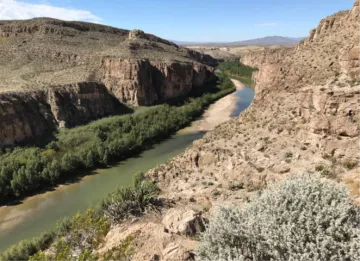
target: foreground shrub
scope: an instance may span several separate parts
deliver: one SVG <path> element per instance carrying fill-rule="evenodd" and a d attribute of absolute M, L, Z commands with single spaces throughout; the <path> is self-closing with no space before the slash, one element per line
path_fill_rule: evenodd
<path fill-rule="evenodd" d="M 62 220 L 57 227 L 58 235 L 60 235 L 52 245 L 50 253 L 46 254 L 45 253 L 43 248 L 32 254 L 21 260 L 26 260 L 29 258 L 30 261 L 53 260 L 63 261 L 78 260 L 97 260 L 98 257 L 91 251 L 98 246 L 103 240 L 110 229 L 110 225 L 106 218 L 99 214 L 91 207 L 83 214 L 78 213 L 72 217 Z"/>
<path fill-rule="evenodd" d="M 115 223 L 120 221 L 129 216 L 139 216 L 148 209 L 159 204 L 157 197 L 159 190 L 153 182 L 149 180 L 144 177 L 143 173 L 139 173 L 135 175 L 133 185 L 132 187 L 123 187 L 110 194 L 106 199 L 102 201 L 101 206 L 103 212 L 105 216 L 109 218 Z"/>
<path fill-rule="evenodd" d="M 92 252 L 92 250 L 88 249 L 78 251 L 78 256 L 74 255 L 73 249 L 71 248 L 70 244 L 63 239 L 61 239 L 55 243 L 52 249 L 53 254 L 47 254 L 43 251 L 39 251 L 35 254 L 33 256 L 29 257 L 29 261 L 84 261 L 95 261 L 99 259 L 98 255 Z"/>
<path fill-rule="evenodd" d="M 349 198 L 346 189 L 330 181 L 321 179 L 317 176 L 304 175 L 293 178 L 264 191 L 262 195 L 253 201 L 240 207 L 223 207 L 218 209 L 217 213 L 202 236 L 198 252 L 200 260 L 252 260 L 263 261 L 278 260 L 295 261 L 322 260 L 326 261 L 337 260 L 360 260 L 359 239 L 360 232 L 359 225 L 359 208 L 354 206 Z"/>
<path fill-rule="evenodd" d="M 84 248 L 91 248 L 96 246 L 100 244 L 110 229 L 110 225 L 107 219 L 97 213 L 90 206 L 86 212 L 82 214 L 78 213 L 71 218 L 69 231 L 65 237 L 70 244 L 75 247 Z"/>
<path fill-rule="evenodd" d="M 46 248 L 50 245 L 55 235 L 54 231 L 49 233 L 45 233 L 43 234 L 39 237 L 29 240 L 23 240 L 21 241 L 17 244 L 0 254 L 0 260 L 2 261 L 15 260 L 27 260 L 28 257 L 34 254 L 38 251 Z"/>

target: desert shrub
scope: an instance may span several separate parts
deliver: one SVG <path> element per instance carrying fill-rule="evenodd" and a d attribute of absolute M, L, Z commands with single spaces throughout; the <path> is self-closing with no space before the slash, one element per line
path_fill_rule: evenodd
<path fill-rule="evenodd" d="M 63 261 L 76 260 L 97 260 L 98 258 L 96 255 L 92 254 L 92 249 L 96 248 L 103 240 L 110 228 L 110 225 L 107 219 L 96 211 L 91 206 L 83 214 L 78 213 L 72 217 L 64 219 L 57 224 L 56 232 L 53 233 L 57 235 L 55 242 L 51 246 L 51 250 L 49 254 L 45 254 L 43 250 L 49 247 L 49 245 L 41 248 L 36 251 L 23 256 L 23 260 L 29 259 L 30 261 L 51 260 Z M 75 256 L 74 253 L 78 253 Z"/>
<path fill-rule="evenodd" d="M 35 254 L 33 256 L 29 257 L 29 261 L 54 261 L 52 260 L 59 261 L 94 261 L 98 260 L 98 256 L 97 255 L 92 253 L 92 251 L 88 249 L 82 250 L 80 250 L 81 252 L 78 257 L 73 255 L 73 251 L 71 245 L 66 240 L 62 239 L 60 239 L 60 240 L 56 242 L 53 248 L 53 253 L 46 254 L 45 252 L 40 250 Z"/>
<path fill-rule="evenodd" d="M 130 257 L 134 254 L 134 250 L 131 245 L 133 242 L 135 238 L 133 235 L 129 235 L 122 241 L 120 245 L 109 250 L 102 256 L 102 260 L 130 260 Z"/>
<path fill-rule="evenodd" d="M 95 247 L 101 243 L 103 239 L 106 235 L 110 228 L 110 225 L 107 219 L 95 212 L 93 208 L 89 207 L 86 212 L 82 214 L 78 213 L 71 218 L 70 222 L 69 231 L 66 235 L 67 240 L 73 247 L 88 248 Z"/>
<path fill-rule="evenodd" d="M 285 154 L 285 158 L 292 158 L 293 157 L 293 153 L 291 152 L 286 152 Z"/>
<path fill-rule="evenodd" d="M 234 191 L 239 190 L 244 188 L 244 186 L 243 182 L 233 181 L 234 182 L 230 182 L 229 185 L 229 190 L 230 190 Z"/>
<path fill-rule="evenodd" d="M 326 168 L 326 166 L 321 164 L 315 166 L 315 171 L 321 172 L 322 171 Z"/>
<path fill-rule="evenodd" d="M 202 235 L 198 253 L 201 260 L 259 260 L 263 261 L 278 260 L 325 260 L 347 260 L 351 261 L 360 260 L 360 252 L 358 245 L 360 232 L 359 225 L 359 208 L 353 205 L 345 188 L 331 181 L 322 179 L 317 175 L 312 176 L 302 175 L 287 180 L 280 184 L 265 190 L 259 197 L 248 203 L 241 206 L 225 207 L 219 208 L 215 216 L 211 221 L 207 229 Z"/>
<path fill-rule="evenodd" d="M 348 169 L 350 170 L 354 168 L 358 165 L 358 161 L 353 160 L 349 159 L 344 159 L 346 160 L 342 161 L 342 165 Z"/>
<path fill-rule="evenodd" d="M 134 176 L 133 186 L 119 188 L 114 192 L 110 194 L 106 199 L 102 201 L 101 206 L 104 215 L 112 220 L 112 222 L 116 223 L 120 221 L 129 216 L 139 216 L 150 207 L 155 206 L 159 204 L 157 197 L 159 191 L 155 184 L 151 181 L 144 177 L 143 173 L 139 173 Z"/>
<path fill-rule="evenodd" d="M 49 233 L 45 233 L 39 237 L 29 240 L 23 240 L 18 243 L 0 254 L 0 260 L 2 261 L 15 260 L 27 260 L 28 257 L 34 254 L 40 250 L 40 249 L 44 249 L 48 247 L 51 243 L 55 235 L 55 233 L 51 232 Z"/>

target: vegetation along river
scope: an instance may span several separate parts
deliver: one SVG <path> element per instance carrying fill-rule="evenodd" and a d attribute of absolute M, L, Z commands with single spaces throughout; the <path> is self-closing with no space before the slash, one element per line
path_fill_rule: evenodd
<path fill-rule="evenodd" d="M 59 186 L 56 190 L 36 195 L 25 199 L 21 204 L 10 206 L 0 208 L 0 252 L 21 240 L 38 236 L 43 232 L 53 228 L 58 220 L 66 216 L 73 216 L 76 212 L 85 210 L 90 204 L 96 204 L 110 192 L 114 190 L 119 186 L 126 186 L 131 184 L 133 174 L 139 171 L 145 172 L 159 164 L 163 163 L 185 150 L 193 141 L 202 137 L 206 132 L 222 122 L 232 117 L 236 116 L 250 105 L 254 97 L 254 92 L 249 88 L 244 87 L 237 81 L 233 80 L 237 87 L 237 91 L 219 100 L 211 106 L 204 114 L 202 118 L 194 122 L 191 126 L 179 131 L 172 137 L 152 147 L 153 148 L 143 152 L 139 156 L 123 161 L 116 165 L 106 169 L 97 169 L 90 175 L 86 176 L 76 183 Z M 220 113 L 223 117 L 218 117 Z"/>

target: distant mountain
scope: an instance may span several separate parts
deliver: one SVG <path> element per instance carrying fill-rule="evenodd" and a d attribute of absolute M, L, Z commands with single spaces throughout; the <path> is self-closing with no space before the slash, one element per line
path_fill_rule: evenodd
<path fill-rule="evenodd" d="M 292 37 L 272 36 L 268 36 L 266 37 L 260 38 L 241 41 L 229 42 L 195 42 L 173 41 L 173 42 L 179 45 L 183 45 L 188 46 L 193 45 L 214 46 L 235 46 L 256 45 L 264 45 L 262 46 L 269 45 L 292 45 L 296 44 L 306 37 Z"/>

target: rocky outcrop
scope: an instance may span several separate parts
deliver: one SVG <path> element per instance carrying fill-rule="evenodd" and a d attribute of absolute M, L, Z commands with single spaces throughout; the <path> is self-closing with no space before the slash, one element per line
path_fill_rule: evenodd
<path fill-rule="evenodd" d="M 25 93 L 0 94 L 0 146 L 6 146 L 13 145 L 37 137 L 47 134 L 59 127 L 71 127 L 91 121 L 108 115 L 127 112 L 125 107 L 107 91 L 106 87 L 102 84 L 94 83 L 78 83 L 71 85 L 54 87 L 45 91 L 41 91 Z"/>
<path fill-rule="evenodd" d="M 71 127 L 88 122 L 95 119 L 114 114 L 125 112 L 125 107 L 114 97 L 109 93 L 104 85 L 94 82 L 84 82 L 70 85 L 57 87 L 47 90 L 47 101 L 50 106 L 51 111 L 59 127 Z"/>
<path fill-rule="evenodd" d="M 359 17 L 359 11 L 358 2 L 356 1 L 353 8 L 348 11 L 342 11 L 326 18 L 321 21 L 316 29 L 311 30 L 309 37 L 301 41 L 295 49 L 291 48 L 285 48 L 278 50 L 267 49 L 259 52 L 251 52 L 240 59 L 246 64 L 258 67 L 259 71 L 253 75 L 261 92 L 263 88 L 269 89 L 269 85 L 279 88 L 288 88 L 293 89 L 312 84 L 324 85 L 330 81 L 336 79 L 347 78 L 354 81 L 358 79 L 359 73 L 359 25 L 358 21 Z"/>
<path fill-rule="evenodd" d="M 194 236 L 205 230 L 205 225 L 200 213 L 197 213 L 193 210 L 185 210 L 181 209 L 171 208 L 166 213 L 162 221 L 162 223 L 167 231 L 170 233 L 175 233 L 181 235 L 190 236 Z"/>
<path fill-rule="evenodd" d="M 105 253 L 114 247 L 117 247 L 129 237 L 133 237 L 133 240 L 128 248 L 132 250 L 131 260 L 162 260 L 166 261 L 181 260 L 194 260 L 194 254 L 196 243 L 193 239 L 181 235 L 166 233 L 162 224 L 157 223 L 146 220 L 137 222 L 129 224 L 125 224 L 114 227 L 107 235 L 101 248 L 95 252 L 102 254 Z"/>
<path fill-rule="evenodd" d="M 0 21 L 0 37 L 16 37 L 28 35 L 33 35 L 38 34 L 42 35 L 46 34 L 50 34 L 74 37 L 73 36 L 82 32 L 87 32 L 91 31 L 95 32 L 115 34 L 119 36 L 123 36 L 127 35 L 130 31 L 107 26 L 96 24 L 83 22 L 69 21 L 65 21 L 49 18 L 35 18 L 30 20 L 12 21 Z"/>
<path fill-rule="evenodd" d="M 1 146 L 12 145 L 17 142 L 32 138 L 36 136 L 39 136 L 47 132 L 56 128 L 56 122 L 49 105 L 46 101 L 45 95 L 41 93 L 34 93 L 30 94 L 0 94 L 0 142 Z"/>
<path fill-rule="evenodd" d="M 186 94 L 194 88 L 202 86 L 208 83 L 214 82 L 215 78 L 212 67 L 197 63 L 191 63 L 171 61 L 172 62 L 142 60 L 126 59 L 119 59 L 107 58 L 102 60 L 103 76 L 103 81 L 108 89 L 122 102 L 137 105 L 143 105 L 147 106 Z"/>
<path fill-rule="evenodd" d="M 356 0 L 353 8 L 350 13 L 350 18 L 352 19 L 356 19 L 360 17 L 360 1 L 358 0 Z"/>

